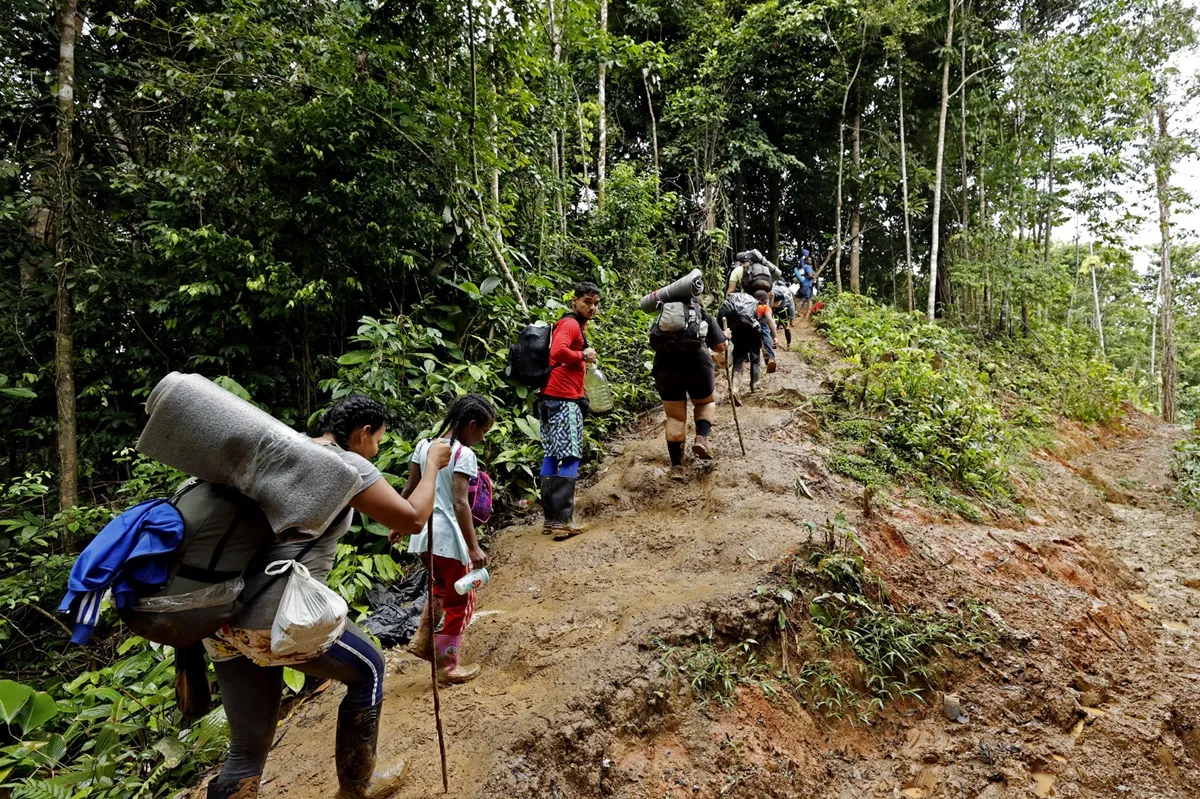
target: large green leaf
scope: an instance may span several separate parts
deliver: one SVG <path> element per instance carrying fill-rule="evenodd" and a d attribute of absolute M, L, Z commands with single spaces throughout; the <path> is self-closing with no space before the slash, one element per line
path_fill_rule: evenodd
<path fill-rule="evenodd" d="M 32 688 L 10 680 L 0 680 L 0 718 L 6 723 L 12 723 L 23 706 L 34 692 Z"/>
<path fill-rule="evenodd" d="M 293 692 L 298 693 L 303 689 L 305 682 L 305 675 L 297 670 L 285 667 L 284 672 L 284 682 Z"/>
<path fill-rule="evenodd" d="M 43 692 L 34 692 L 30 698 L 24 705 L 16 717 L 16 723 L 21 729 L 23 734 L 27 734 L 42 727 L 47 722 L 56 716 L 58 712 L 54 699 L 48 694 Z"/>

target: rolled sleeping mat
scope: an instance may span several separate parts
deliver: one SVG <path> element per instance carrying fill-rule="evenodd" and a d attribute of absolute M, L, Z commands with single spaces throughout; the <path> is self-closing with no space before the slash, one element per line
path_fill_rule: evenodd
<path fill-rule="evenodd" d="M 665 287 L 644 296 L 640 302 L 641 309 L 646 312 L 653 312 L 660 302 L 680 302 L 702 295 L 704 287 L 701 269 L 697 268 Z"/>
<path fill-rule="evenodd" d="M 300 539 L 319 536 L 361 488 L 361 479 L 354 468 L 333 452 L 200 375 L 171 372 L 157 384 L 146 403 L 149 419 L 137 444 L 138 451 L 190 475 L 212 483 L 230 485 L 260 504 L 275 534 Z"/>

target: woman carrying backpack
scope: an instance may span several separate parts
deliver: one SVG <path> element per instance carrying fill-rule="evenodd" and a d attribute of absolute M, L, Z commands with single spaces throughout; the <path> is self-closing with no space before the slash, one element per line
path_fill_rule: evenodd
<path fill-rule="evenodd" d="M 349 620 L 341 637 L 317 651 L 278 656 L 271 651 L 271 629 L 287 580 L 271 578 L 261 568 L 248 571 L 242 596 L 251 598 L 231 623 L 203 642 L 213 662 L 231 733 L 229 754 L 220 773 L 208 786 L 208 799 L 251 799 L 258 796 L 261 775 L 276 732 L 283 687 L 283 667 L 288 666 L 311 676 L 343 682 L 348 689 L 339 707 L 335 740 L 335 759 L 339 789 L 336 799 L 380 799 L 393 793 L 400 784 L 406 765 L 399 759 L 377 772 L 375 767 L 385 668 L 384 656 L 368 636 Z M 435 483 L 440 469 L 450 463 L 450 446 L 438 441 L 426 451 L 427 472 L 418 485 L 402 498 L 370 462 L 377 454 L 386 429 L 385 412 L 379 403 L 364 396 L 348 396 L 337 402 L 324 416 L 317 442 L 333 449 L 360 475 L 362 486 L 348 506 L 391 529 L 407 533 L 419 532 L 433 511 Z M 326 580 L 335 560 L 338 540 L 349 530 L 352 514 L 345 512 L 317 539 L 307 542 L 274 540 L 262 563 L 296 559 L 318 580 Z"/>
<path fill-rule="evenodd" d="M 684 480 L 683 463 L 687 421 L 687 401 L 691 399 L 695 424 L 694 455 L 700 460 L 708 460 L 712 457 L 708 441 L 715 417 L 715 358 L 724 366 L 725 337 L 718 323 L 701 305 L 697 297 L 688 301 L 662 304 L 658 319 L 650 329 L 650 345 L 655 353 L 651 371 L 666 415 L 665 436 L 671 466 L 670 477 L 676 480 Z M 679 313 L 681 309 L 683 316 L 681 322 L 672 323 L 665 319 L 669 312 Z"/>
<path fill-rule="evenodd" d="M 481 442 L 494 423 L 495 410 L 488 400 L 477 394 L 468 394 L 455 400 L 448 410 L 444 423 L 435 437 L 420 441 L 412 454 L 408 481 L 401 495 L 406 497 L 423 483 L 429 451 L 448 434 L 452 445 L 451 468 L 438 474 L 432 521 L 432 556 L 428 531 L 411 536 L 409 552 L 419 554 L 433 580 L 434 607 L 426 606 L 408 652 L 427 661 L 437 660 L 439 682 L 450 684 L 465 683 L 479 674 L 480 666 L 460 666 L 462 636 L 475 608 L 475 591 L 460 595 L 452 586 L 472 569 L 487 566 L 487 556 L 480 546 L 475 532 L 469 484 L 480 475 L 476 456 L 471 447 Z M 441 633 L 433 634 L 437 619 L 444 612 L 445 616 Z M 406 533 L 397 530 L 391 537 L 394 544 Z"/>

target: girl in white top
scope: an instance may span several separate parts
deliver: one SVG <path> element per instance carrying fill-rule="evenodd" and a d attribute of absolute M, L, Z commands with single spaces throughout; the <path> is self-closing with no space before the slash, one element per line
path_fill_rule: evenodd
<path fill-rule="evenodd" d="M 463 667 L 458 664 L 462 637 L 475 606 L 475 592 L 460 596 L 453 588 L 455 582 L 473 568 L 483 568 L 488 558 L 479 545 L 474 527 L 469 496 L 470 481 L 478 476 L 478 461 L 471 448 L 482 440 L 494 423 L 495 412 L 489 401 L 479 395 L 469 394 L 455 399 L 437 436 L 419 442 L 412 455 L 408 480 L 401 496 L 405 496 L 420 483 L 430 448 L 436 440 L 448 437 L 451 441 L 451 468 L 441 470 L 436 478 L 434 508 L 431 518 L 433 544 L 430 558 L 429 527 L 411 537 L 408 551 L 419 554 L 433 580 L 434 608 L 426 607 L 409 651 L 427 661 L 437 657 L 440 683 L 464 683 L 478 674 L 480 666 Z M 433 634 L 437 619 L 444 611 L 445 617 L 440 634 Z M 392 540 L 395 544 L 403 536 L 393 532 Z"/>

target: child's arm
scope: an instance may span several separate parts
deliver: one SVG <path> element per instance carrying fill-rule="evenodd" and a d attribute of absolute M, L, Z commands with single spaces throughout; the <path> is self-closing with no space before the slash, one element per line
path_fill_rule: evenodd
<path fill-rule="evenodd" d="M 453 482 L 454 504 L 455 514 L 467 545 L 472 568 L 481 568 L 487 565 L 487 555 L 480 547 L 476 536 L 469 498 L 469 479 L 467 475 L 460 473 L 455 473 Z"/>
<path fill-rule="evenodd" d="M 405 499 L 409 498 L 421 479 L 421 470 L 419 465 L 414 462 L 410 464 L 409 474 L 405 485 L 400 495 Z"/>

